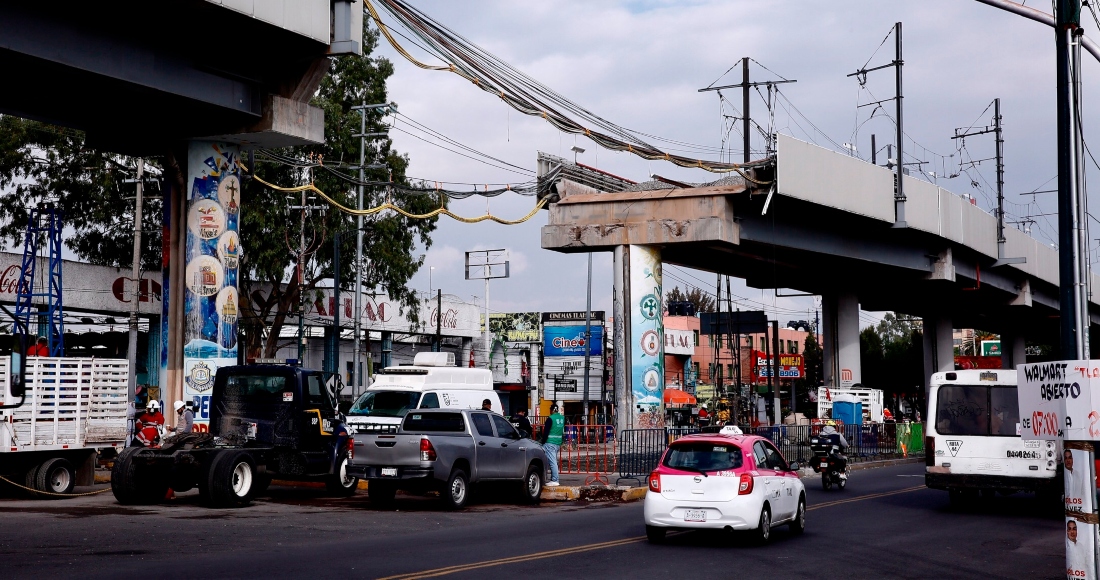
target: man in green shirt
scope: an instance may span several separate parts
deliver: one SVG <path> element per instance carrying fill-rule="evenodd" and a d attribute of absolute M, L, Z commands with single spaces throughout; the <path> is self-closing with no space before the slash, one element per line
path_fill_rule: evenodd
<path fill-rule="evenodd" d="M 558 456 L 564 433 L 564 417 L 560 414 L 558 405 L 554 403 L 550 409 L 550 416 L 546 419 L 542 433 L 541 442 L 550 464 L 550 481 L 546 482 L 547 487 L 559 486 L 559 473 Z"/>

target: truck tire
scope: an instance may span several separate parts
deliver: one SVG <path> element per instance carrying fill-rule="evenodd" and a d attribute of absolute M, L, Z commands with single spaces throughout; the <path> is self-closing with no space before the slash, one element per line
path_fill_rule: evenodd
<path fill-rule="evenodd" d="M 131 447 L 124 450 L 115 461 L 112 471 L 111 485 L 113 494 L 119 503 L 125 505 L 135 505 L 156 503 L 165 497 L 168 487 L 167 481 L 146 472 L 133 462 L 133 457 L 145 449 L 137 447 Z"/>
<path fill-rule="evenodd" d="M 62 458 L 53 458 L 45 461 L 37 468 L 34 488 L 45 494 L 38 494 L 39 497 L 58 499 L 59 495 L 50 494 L 71 494 L 75 484 L 76 474 L 70 462 Z"/>
<path fill-rule="evenodd" d="M 440 491 L 440 496 L 444 506 L 450 510 L 459 510 L 464 508 L 469 498 L 469 482 L 467 474 L 461 469 L 456 468 L 452 471 L 444 488 Z"/>
<path fill-rule="evenodd" d="M 25 490 L 28 495 L 35 498 L 38 494 L 34 493 L 36 486 L 37 471 L 41 464 L 35 464 L 28 468 L 24 478 L 24 484 L 27 489 Z"/>
<path fill-rule="evenodd" d="M 396 486 L 392 483 L 379 480 L 374 480 L 369 483 L 367 488 L 368 496 L 372 503 L 381 506 L 387 506 L 392 504 L 394 500 L 396 492 Z"/>
<path fill-rule="evenodd" d="M 357 477 L 347 475 L 347 470 L 348 460 L 347 456 L 343 456 L 338 459 L 336 473 L 329 475 L 326 479 L 326 487 L 329 494 L 342 497 L 349 497 L 355 494 L 357 490 L 359 481 Z"/>
<path fill-rule="evenodd" d="M 253 498 L 256 469 L 256 464 L 250 452 L 239 450 L 221 452 L 212 462 L 207 497 L 210 507 L 221 508 L 231 508 L 247 506 Z"/>
<path fill-rule="evenodd" d="M 541 502 L 541 493 L 543 488 L 542 475 L 543 470 L 532 464 L 529 468 L 520 488 L 521 494 L 521 502 L 527 504 L 535 504 Z"/>

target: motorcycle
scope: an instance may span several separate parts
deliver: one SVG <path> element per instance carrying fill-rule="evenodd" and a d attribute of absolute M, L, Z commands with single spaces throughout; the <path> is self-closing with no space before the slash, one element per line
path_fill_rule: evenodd
<path fill-rule="evenodd" d="M 814 456 L 809 463 L 815 472 L 821 474 L 822 486 L 824 490 L 828 490 L 835 484 L 840 490 L 845 488 L 851 470 L 846 459 L 840 452 L 840 446 L 828 438 L 815 436 L 810 439 L 810 446 Z"/>

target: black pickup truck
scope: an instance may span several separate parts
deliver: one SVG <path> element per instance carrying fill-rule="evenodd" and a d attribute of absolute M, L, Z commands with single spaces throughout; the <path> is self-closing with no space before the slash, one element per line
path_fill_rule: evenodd
<path fill-rule="evenodd" d="M 347 462 L 354 452 L 353 440 L 344 424 L 320 372 L 282 365 L 223 366 L 217 372 L 212 393 L 209 432 L 184 434 L 167 438 L 160 448 L 128 448 L 118 456 L 112 472 L 112 491 L 121 504 L 146 504 L 161 501 L 169 490 L 186 491 L 197 487 L 204 503 L 211 507 L 238 507 L 246 505 L 269 485 L 272 478 L 323 481 L 332 494 L 353 495 L 358 487 L 358 479 L 347 474 Z"/>

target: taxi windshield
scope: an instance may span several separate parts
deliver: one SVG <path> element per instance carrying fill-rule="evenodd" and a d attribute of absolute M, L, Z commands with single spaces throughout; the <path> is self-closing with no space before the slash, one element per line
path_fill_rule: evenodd
<path fill-rule="evenodd" d="M 420 398 L 420 392 L 398 391 L 368 391 L 358 398 L 347 414 L 353 416 L 391 417 L 395 418 L 404 417 L 408 410 L 415 408 Z"/>
<path fill-rule="evenodd" d="M 691 471 L 707 472 L 736 469 L 742 466 L 742 452 L 737 445 L 707 442 L 677 442 L 672 444 L 664 460 L 663 465 L 670 468 Z"/>

